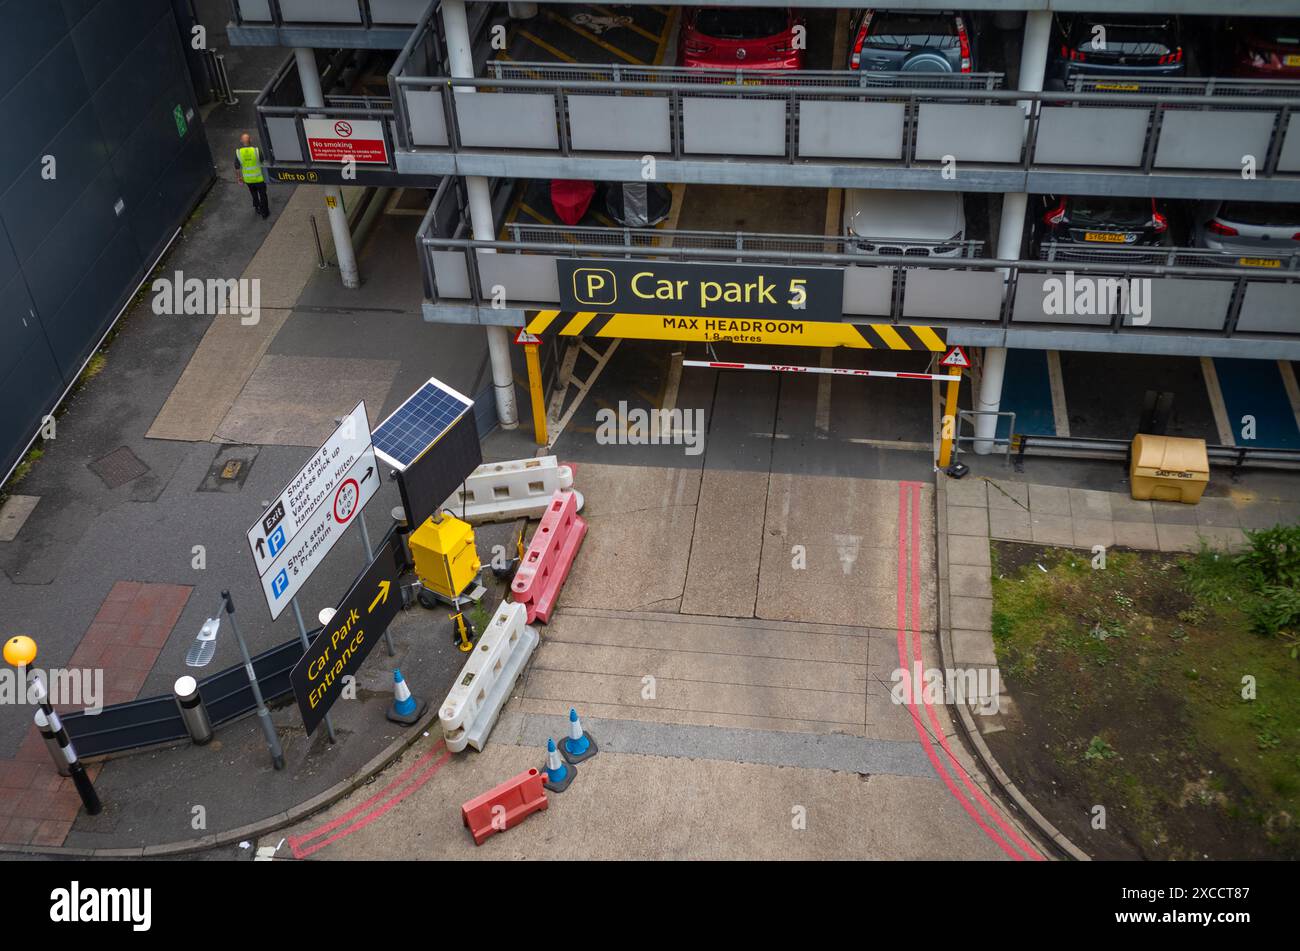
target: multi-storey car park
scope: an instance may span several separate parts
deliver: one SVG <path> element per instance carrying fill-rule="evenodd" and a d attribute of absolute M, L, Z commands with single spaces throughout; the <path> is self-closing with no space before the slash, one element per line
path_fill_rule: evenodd
<path fill-rule="evenodd" d="M 232 44 L 292 46 L 294 54 L 258 99 L 259 131 L 275 180 L 323 184 L 393 185 L 427 189 L 431 200 L 416 237 L 427 321 L 484 325 L 503 423 L 519 416 L 510 381 L 510 337 L 526 323 L 548 341 L 591 337 L 674 339 L 720 360 L 758 360 L 735 340 L 925 351 L 869 357 L 864 366 L 922 368 L 946 345 L 974 348 L 977 379 L 961 433 L 987 452 L 1008 429 L 1059 437 L 1070 436 L 1069 412 L 1043 410 L 1066 365 L 1093 387 L 1126 360 L 1142 375 L 1166 355 L 1201 358 L 1213 387 L 1229 386 L 1209 442 L 1234 442 L 1222 421 L 1247 402 L 1263 417 L 1276 410 L 1275 447 L 1300 448 L 1293 417 L 1300 285 L 1295 282 L 1300 196 L 1300 86 L 1284 0 L 1249 2 L 1231 19 L 1199 0 L 1149 2 L 1108 13 L 1082 2 L 977 2 L 954 14 L 946 2 L 911 2 L 904 11 L 846 10 L 815 0 L 799 8 L 805 51 L 797 69 L 747 70 L 767 53 L 739 50 L 730 69 L 678 23 L 678 7 L 633 4 L 570 17 L 571 6 L 388 0 L 233 0 Z M 674 274 L 728 274 L 723 265 L 787 268 L 779 274 L 829 279 L 806 314 L 761 303 L 727 311 L 728 318 L 802 317 L 800 332 L 766 325 L 665 325 L 663 306 L 639 320 L 638 297 L 577 299 L 568 285 L 578 258 L 587 266 L 613 259 L 683 265 Z M 967 211 L 961 232 L 907 235 L 907 212 L 874 242 L 858 242 L 841 221 L 841 190 L 950 194 Z M 615 221 L 601 196 L 620 183 L 645 183 L 687 206 L 652 231 Z M 1277 227 L 1248 248 L 1191 244 L 1217 207 L 1246 209 Z M 596 183 L 597 195 L 577 225 L 559 224 L 546 196 L 548 179 Z M 1103 300 L 1133 287 L 1136 301 L 1089 310 L 1060 302 L 1086 283 L 1100 288 Z M 1121 421 L 1102 418 L 1092 435 L 1127 436 L 1138 429 L 1140 409 Z M 927 46 L 955 48 L 947 66 L 907 62 Z M 864 42 L 904 52 L 875 70 Z M 826 213 L 788 215 L 788 208 L 825 194 Z M 372 77 L 388 63 L 385 88 L 355 82 L 363 60 Z M 717 4 L 740 18 L 780 4 Z M 816 357 L 787 349 L 771 362 L 816 364 Z M 871 22 L 923 35 L 877 38 Z M 354 139 L 370 137 L 367 145 L 339 146 L 336 122 Z M 355 169 L 343 167 L 340 148 L 357 149 Z M 708 311 L 677 300 L 682 317 Z M 676 54 L 707 68 L 673 66 Z"/>

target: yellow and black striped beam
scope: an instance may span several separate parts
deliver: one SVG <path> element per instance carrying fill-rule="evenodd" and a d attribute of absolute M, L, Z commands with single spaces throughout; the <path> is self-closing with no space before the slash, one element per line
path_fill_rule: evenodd
<path fill-rule="evenodd" d="M 874 323 L 861 324 L 790 320 L 786 319 L 679 317 L 654 315 L 548 311 L 532 312 L 525 328 L 535 335 L 552 330 L 563 336 L 592 336 L 612 338 L 792 345 L 801 346 L 941 352 L 946 350 L 944 328 L 916 325 Z"/>

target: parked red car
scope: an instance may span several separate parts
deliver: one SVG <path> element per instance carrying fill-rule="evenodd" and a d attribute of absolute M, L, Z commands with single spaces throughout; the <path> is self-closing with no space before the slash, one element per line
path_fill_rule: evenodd
<path fill-rule="evenodd" d="M 1300 80 L 1300 19 L 1253 19 L 1230 20 L 1225 29 L 1231 41 L 1232 54 L 1231 72 L 1234 76 L 1257 79 Z"/>
<path fill-rule="evenodd" d="M 796 43 L 796 27 L 803 28 L 805 22 L 790 8 L 744 8 L 694 7 L 685 9 L 679 35 L 678 63 L 682 66 L 698 68 L 733 69 L 801 69 L 804 57 L 804 43 Z"/>

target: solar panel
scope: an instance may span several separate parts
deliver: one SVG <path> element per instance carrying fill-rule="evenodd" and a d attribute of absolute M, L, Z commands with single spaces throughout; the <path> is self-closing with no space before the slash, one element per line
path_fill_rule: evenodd
<path fill-rule="evenodd" d="M 404 471 L 426 451 L 462 416 L 473 407 L 473 401 L 432 377 L 372 431 L 373 444 L 377 454 L 385 463 L 400 471 Z"/>

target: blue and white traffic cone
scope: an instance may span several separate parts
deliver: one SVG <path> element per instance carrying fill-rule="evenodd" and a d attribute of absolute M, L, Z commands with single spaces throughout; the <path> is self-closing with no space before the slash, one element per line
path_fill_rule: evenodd
<path fill-rule="evenodd" d="M 427 701 L 421 700 L 413 696 L 399 668 L 394 673 L 394 701 L 387 713 L 388 720 L 404 725 L 412 725 L 418 722 L 423 715 L 428 706 Z"/>
<path fill-rule="evenodd" d="M 598 747 L 594 738 L 583 730 L 579 717 L 575 709 L 571 708 L 569 716 L 569 736 L 562 741 L 560 748 L 564 758 L 570 765 L 578 763 L 590 758 L 598 753 Z"/>
<path fill-rule="evenodd" d="M 556 792 L 563 792 L 576 776 L 576 766 L 565 764 L 562 760 L 553 738 L 548 738 L 547 751 L 547 759 L 542 771 L 545 777 L 543 784 L 544 788 Z"/>

